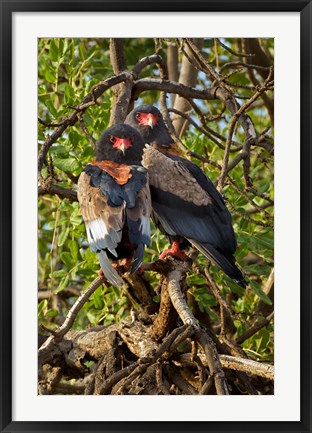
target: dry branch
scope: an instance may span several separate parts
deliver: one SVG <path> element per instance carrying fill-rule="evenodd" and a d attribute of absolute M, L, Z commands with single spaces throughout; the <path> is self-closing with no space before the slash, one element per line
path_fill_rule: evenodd
<path fill-rule="evenodd" d="M 194 316 L 189 308 L 181 291 L 180 285 L 180 281 L 183 276 L 184 271 L 177 269 L 169 273 L 168 278 L 168 290 L 171 301 L 183 323 L 189 325 L 196 326 L 197 322 Z"/>
<path fill-rule="evenodd" d="M 53 332 L 51 336 L 42 344 L 38 351 L 39 361 L 39 366 L 45 359 L 45 358 L 55 342 L 55 341 L 60 339 L 68 332 L 72 325 L 78 313 L 94 291 L 101 285 L 104 281 L 102 277 L 97 277 L 89 286 L 79 297 L 76 301 L 72 308 L 70 309 L 64 322 L 57 330 Z"/>
<path fill-rule="evenodd" d="M 227 368 L 245 372 L 249 374 L 255 375 L 269 379 L 274 381 L 274 367 L 271 365 L 257 362 L 249 359 L 241 358 L 234 357 L 226 355 L 220 355 L 220 360 L 224 368 Z"/>

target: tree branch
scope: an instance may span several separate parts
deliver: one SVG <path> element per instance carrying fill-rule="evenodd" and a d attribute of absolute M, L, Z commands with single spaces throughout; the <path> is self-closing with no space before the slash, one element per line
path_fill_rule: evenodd
<path fill-rule="evenodd" d="M 95 291 L 99 287 L 103 284 L 104 280 L 102 277 L 97 277 L 82 294 L 78 298 L 75 303 L 69 311 L 64 322 L 42 345 L 38 350 L 39 364 L 42 364 L 46 356 L 53 345 L 55 341 L 60 339 L 68 332 L 72 325 L 78 313 L 89 298 Z"/>
<path fill-rule="evenodd" d="M 220 355 L 220 360 L 223 368 L 233 369 L 237 371 L 242 371 L 251 374 L 266 378 L 274 381 L 274 366 L 267 364 L 257 362 L 249 359 L 243 358 L 234 357 L 227 355 Z"/>

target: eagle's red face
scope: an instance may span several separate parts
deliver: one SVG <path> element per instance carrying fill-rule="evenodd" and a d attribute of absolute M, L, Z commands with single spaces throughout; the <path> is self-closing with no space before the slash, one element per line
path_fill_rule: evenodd
<path fill-rule="evenodd" d="M 133 146 L 132 139 L 133 141 L 133 137 L 123 138 L 118 137 L 116 136 L 110 135 L 110 140 L 113 145 L 113 147 L 121 151 L 123 154 L 124 155 L 127 149 Z"/>
<path fill-rule="evenodd" d="M 137 112 L 136 114 L 136 118 L 139 124 L 140 125 L 144 126 L 148 126 L 152 128 L 158 125 L 159 118 L 159 114 L 158 113 L 152 114 L 154 113 L 147 113 Z"/>

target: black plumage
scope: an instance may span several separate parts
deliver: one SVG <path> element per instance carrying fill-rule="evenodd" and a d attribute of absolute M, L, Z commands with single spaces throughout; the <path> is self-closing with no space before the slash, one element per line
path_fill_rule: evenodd
<path fill-rule="evenodd" d="M 98 254 L 101 267 L 104 275 L 111 284 L 118 286 L 122 286 L 122 281 L 117 272 L 112 265 L 109 258 L 126 259 L 126 264 L 130 267 L 132 272 L 138 269 L 143 259 L 144 246 L 150 244 L 150 226 L 149 221 L 151 209 L 150 196 L 147 177 L 147 171 L 141 164 L 144 144 L 139 133 L 128 125 L 117 124 L 104 131 L 97 143 L 95 149 L 95 161 L 87 165 L 80 177 L 78 183 L 78 198 L 85 223 L 90 249 Z"/>
<path fill-rule="evenodd" d="M 173 247 L 168 253 L 181 257 L 178 247 L 182 240 L 186 239 L 200 251 L 219 266 L 229 277 L 242 286 L 246 287 L 246 282 L 241 272 L 236 265 L 234 255 L 237 246 L 232 224 L 232 219 L 221 195 L 210 180 L 198 166 L 177 154 L 174 144 L 161 114 L 157 108 L 151 105 L 141 105 L 133 110 L 127 117 L 126 122 L 138 130 L 146 143 L 150 144 L 144 152 L 143 162 L 148 169 L 153 211 L 153 218 L 156 224 L 173 242 Z M 161 257 L 167 255 L 162 253 Z"/>

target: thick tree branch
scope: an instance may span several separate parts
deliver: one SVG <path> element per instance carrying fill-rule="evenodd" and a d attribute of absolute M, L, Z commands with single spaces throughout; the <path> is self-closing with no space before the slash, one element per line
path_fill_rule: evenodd
<path fill-rule="evenodd" d="M 129 103 L 130 103 L 132 90 L 132 82 L 128 80 L 120 83 L 112 88 L 113 95 L 114 97 L 111 111 L 110 122 L 109 124 L 112 125 L 116 123 L 123 123 L 127 115 Z M 119 74 L 126 71 L 127 67 L 124 54 L 123 39 L 119 38 L 110 38 L 110 57 L 113 68 L 114 74 Z"/>
<path fill-rule="evenodd" d="M 255 361 L 243 358 L 234 357 L 227 355 L 220 355 L 220 360 L 223 368 L 227 368 L 245 372 L 251 374 L 266 378 L 274 381 L 274 366 L 267 364 L 260 363 Z"/>
<path fill-rule="evenodd" d="M 183 56 L 181 66 L 179 77 L 179 83 L 180 83 L 189 87 L 195 87 L 197 79 L 198 71 L 188 60 L 187 56 Z M 178 137 L 183 136 L 187 128 L 188 123 L 183 117 L 179 117 L 175 116 L 172 121 L 175 130 Z M 190 105 L 187 99 L 180 96 L 176 96 L 174 104 L 174 108 L 179 111 L 185 112 L 190 109 Z M 194 45 L 199 49 L 201 49 L 203 45 L 203 38 L 194 38 L 193 41 Z"/>

